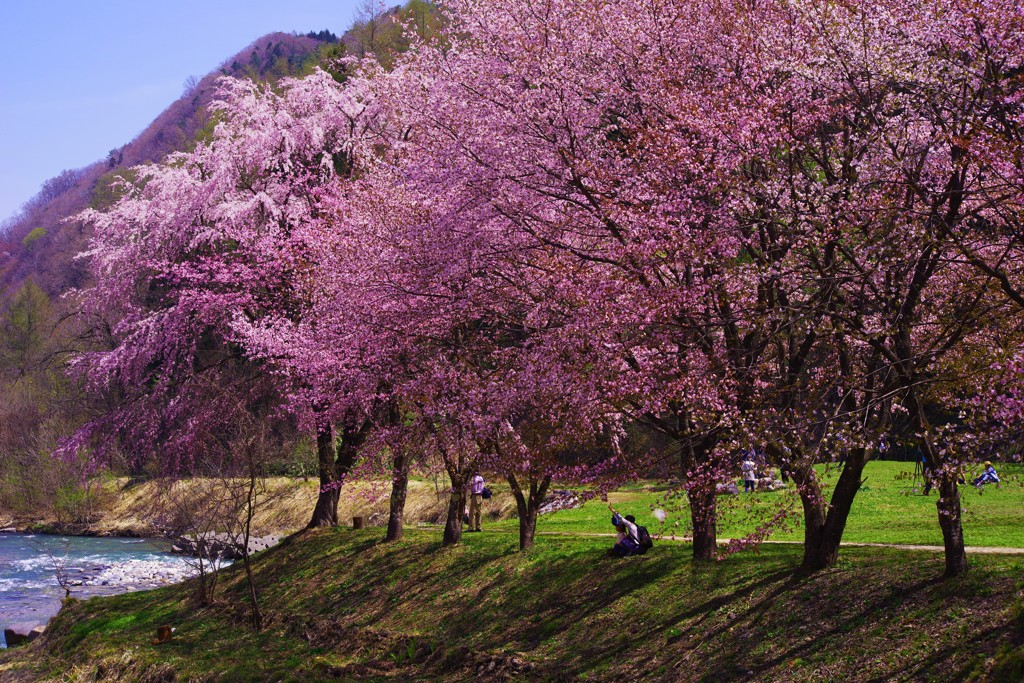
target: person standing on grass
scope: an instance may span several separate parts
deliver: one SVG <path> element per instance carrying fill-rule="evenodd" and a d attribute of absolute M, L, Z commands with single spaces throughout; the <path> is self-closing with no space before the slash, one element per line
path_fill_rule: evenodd
<path fill-rule="evenodd" d="M 757 467 L 752 456 L 748 453 L 741 465 L 741 470 L 744 483 L 744 491 L 751 493 L 755 491 L 756 485 L 756 471 Z"/>
<path fill-rule="evenodd" d="M 468 531 L 473 532 L 481 532 L 481 513 L 483 492 L 485 485 L 485 481 L 481 474 L 477 474 L 471 479 L 470 486 L 469 527 Z"/>

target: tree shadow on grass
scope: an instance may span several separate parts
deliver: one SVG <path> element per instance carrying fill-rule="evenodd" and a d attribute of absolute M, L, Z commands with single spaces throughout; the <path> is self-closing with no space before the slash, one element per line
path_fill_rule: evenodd
<path fill-rule="evenodd" d="M 274 662 L 293 655 L 307 659 L 320 649 L 358 646 L 360 660 L 385 677 L 401 680 L 407 674 L 459 677 L 460 672 L 430 668 L 477 661 L 482 653 L 526 653 L 539 667 L 526 678 L 552 679 L 585 676 L 595 680 L 786 680 L 792 662 L 807 659 L 792 674 L 806 677 L 816 661 L 857 672 L 858 657 L 866 662 L 862 678 L 955 678 L 969 673 L 971 663 L 956 655 L 964 648 L 983 649 L 986 639 L 1001 639 L 1006 627 L 975 628 L 960 636 L 954 620 L 940 633 L 956 642 L 921 651 L 922 657 L 908 662 L 907 653 L 916 640 L 899 630 L 978 599 L 999 602 L 1007 591 L 1005 572 L 979 573 L 958 583 L 925 578 L 937 561 L 860 552 L 841 568 L 809 575 L 793 572 L 799 557 L 789 549 L 769 550 L 761 556 L 736 556 L 717 563 L 692 563 L 683 545 L 624 560 L 605 557 L 605 539 L 539 539 L 536 548 L 520 554 L 514 539 L 472 537 L 455 548 L 441 548 L 439 539 L 418 533 L 398 543 L 383 544 L 379 533 L 337 530 L 296 537 L 262 554 L 254 569 L 268 610 L 286 606 L 303 625 L 272 635 L 211 631 L 225 657 L 222 669 L 248 666 L 239 653 L 269 648 Z M 410 644 L 443 654 L 396 668 L 388 658 L 406 651 Z M 188 659 L 190 648 L 202 656 L 203 631 L 198 629 L 165 649 Z M 230 587 L 232 601 L 244 603 L 244 576 L 234 567 Z M 336 639 L 305 638 L 306 628 L 334 629 Z M 897 633 L 891 657 L 875 632 L 880 624 L 884 638 Z M 829 649 L 842 652 L 843 662 L 833 662 Z"/>
<path fill-rule="evenodd" d="M 830 653 L 837 652 L 871 661 L 874 666 L 906 645 L 912 637 L 904 631 L 905 625 L 922 619 L 914 611 L 940 603 L 939 610 L 947 610 L 957 604 L 943 604 L 950 594 L 962 599 L 969 590 L 946 588 L 947 582 L 938 576 L 908 581 L 898 578 L 893 586 L 879 581 L 868 567 L 861 567 L 853 583 L 837 581 L 837 574 L 793 575 L 743 609 L 731 595 L 728 601 L 735 609 L 734 618 L 703 630 L 698 646 L 670 658 L 673 673 L 681 664 L 689 665 L 693 680 L 719 681 L 784 679 L 788 665 L 805 660 L 820 660 L 826 667 L 831 660 Z M 945 631 L 957 639 L 955 643 L 933 651 L 926 650 L 906 664 L 896 664 L 871 680 L 915 679 L 961 680 L 970 668 L 970 661 L 957 665 L 952 660 L 965 649 L 980 650 L 981 643 L 1005 631 L 1002 627 L 988 628 L 966 639 L 956 636 L 955 619 Z M 791 627 L 767 657 L 758 651 L 775 626 Z M 711 643 L 716 655 L 713 666 L 692 656 L 702 643 Z M 862 603 L 855 611 L 840 607 L 848 600 Z M 677 680 L 677 674 L 672 673 L 661 680 Z M 874 585 L 889 586 L 880 594 Z M 857 678 L 869 681 L 865 670 Z M 879 632 L 886 634 L 884 643 L 878 636 Z M 897 654 L 895 659 L 905 661 L 905 656 Z M 890 632 L 898 637 L 890 642 Z M 802 584 L 806 586 L 801 597 L 800 589 Z"/>
<path fill-rule="evenodd" d="M 799 580 L 788 567 L 766 573 L 725 595 L 710 595 L 708 599 L 689 605 L 684 609 L 661 616 L 654 621 L 644 620 L 644 632 L 623 633 L 616 643 L 609 643 L 607 639 L 598 639 L 574 650 L 574 673 L 595 672 L 630 659 L 643 659 L 635 657 L 635 652 L 655 652 L 663 647 L 674 648 L 686 647 L 690 643 L 701 642 L 727 629 L 741 618 L 737 616 L 719 625 L 711 623 L 729 608 L 736 610 L 738 605 L 753 596 L 762 594 L 772 586 L 777 586 L 767 596 L 784 592 Z M 735 576 L 734 568 L 717 565 L 694 565 L 687 573 L 691 576 L 702 576 L 718 572 L 726 576 Z M 649 580 L 660 581 L 665 575 L 657 570 Z M 671 671 L 668 680 L 677 680 L 679 674 Z M 610 606 L 602 605 L 600 609 Z"/>
<path fill-rule="evenodd" d="M 286 568 L 277 563 L 264 563 L 256 573 L 261 590 L 266 590 L 268 601 L 284 597 L 290 588 L 281 582 L 301 576 L 323 587 L 322 591 L 300 597 L 288 596 L 287 602 L 299 611 L 343 617 L 358 610 L 358 622 L 364 626 L 376 626 L 393 619 L 397 603 L 419 604 L 440 597 L 444 592 L 458 589 L 462 577 L 482 574 L 488 565 L 509 557 L 512 543 L 507 548 L 490 546 L 475 550 L 466 544 L 444 549 L 439 540 L 410 539 L 386 544 L 378 532 L 350 532 L 343 530 L 329 536 L 320 531 L 321 536 L 307 538 L 308 548 L 289 551 L 290 564 Z M 428 572 L 442 580 L 425 582 L 420 579 L 427 565 L 431 565 Z M 350 533 L 359 533 L 362 537 L 345 537 Z"/>
<path fill-rule="evenodd" d="M 869 679 L 865 679 L 865 683 L 885 683 L 892 680 L 938 680 L 945 679 L 955 681 L 965 680 L 975 666 L 974 657 L 968 659 L 958 668 L 952 665 L 950 661 L 953 657 L 966 649 L 977 656 L 989 650 L 988 654 L 992 654 L 991 649 L 987 644 L 1000 639 L 1009 632 L 1005 625 L 999 625 L 976 634 L 966 641 L 956 643 L 934 651 L 929 655 L 911 662 L 904 666 Z"/>

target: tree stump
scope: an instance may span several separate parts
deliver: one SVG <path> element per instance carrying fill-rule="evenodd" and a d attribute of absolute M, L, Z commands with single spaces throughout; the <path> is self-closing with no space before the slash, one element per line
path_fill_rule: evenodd
<path fill-rule="evenodd" d="M 365 528 L 365 518 L 362 516 L 353 516 L 353 529 L 360 530 Z"/>
<path fill-rule="evenodd" d="M 172 636 L 173 630 L 171 626 L 167 625 L 163 625 L 158 627 L 156 632 L 158 637 L 151 642 L 155 645 L 165 643 L 170 641 Z"/>

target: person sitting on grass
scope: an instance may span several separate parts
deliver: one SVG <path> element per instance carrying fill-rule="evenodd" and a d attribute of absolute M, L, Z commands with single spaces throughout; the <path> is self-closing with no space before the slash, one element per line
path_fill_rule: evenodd
<path fill-rule="evenodd" d="M 980 476 L 976 478 L 973 482 L 974 485 L 979 488 L 988 483 L 994 483 L 999 487 L 1000 480 L 995 469 L 990 461 L 986 461 L 984 464 L 985 469 Z"/>
<path fill-rule="evenodd" d="M 637 527 L 635 523 L 629 519 L 620 515 L 609 503 L 608 507 L 612 513 L 612 523 L 616 528 L 618 532 L 616 543 L 608 552 L 608 556 L 623 557 L 639 554 L 640 546 Z"/>

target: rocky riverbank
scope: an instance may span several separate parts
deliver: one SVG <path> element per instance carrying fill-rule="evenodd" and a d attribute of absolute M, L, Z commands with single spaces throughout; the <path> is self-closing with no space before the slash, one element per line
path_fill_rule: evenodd
<path fill-rule="evenodd" d="M 190 558 L 171 554 L 171 544 L 163 539 L 142 539 L 10 534 L 0 534 L 0 629 L 10 629 L 12 633 L 7 643 L 17 644 L 29 636 L 32 630 L 46 623 L 69 597 L 79 600 L 161 587 L 181 582 L 197 573 L 197 563 Z"/>
<path fill-rule="evenodd" d="M 171 550 L 174 554 L 231 561 L 242 559 L 243 555 L 243 541 L 235 536 L 224 533 L 215 533 L 204 537 L 196 536 L 180 536 L 173 539 Z M 253 554 L 268 549 L 281 542 L 282 536 L 278 535 L 269 535 L 258 537 L 251 537 L 248 542 L 248 553 Z"/>

